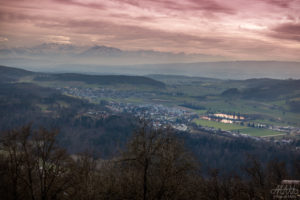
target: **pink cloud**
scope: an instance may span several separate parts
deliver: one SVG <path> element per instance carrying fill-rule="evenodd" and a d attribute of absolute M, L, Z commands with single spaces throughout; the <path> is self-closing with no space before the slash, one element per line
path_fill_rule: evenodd
<path fill-rule="evenodd" d="M 56 35 L 70 38 L 69 42 L 77 42 L 81 44 L 94 42 L 103 43 L 117 47 L 137 49 L 135 48 L 157 49 L 178 52 L 183 51 L 191 53 L 207 53 L 222 55 L 229 55 L 240 59 L 248 57 L 254 58 L 269 57 L 281 57 L 290 59 L 290 54 L 295 55 L 300 50 L 299 43 L 300 0 L 233 0 L 229 1 L 213 0 L 113 0 L 106 1 L 102 0 L 22 0 L 0 0 L 0 34 L 9 39 L 5 42 L 12 45 L 18 42 L 36 43 L 43 41 L 43 35 Z M 279 53 L 273 50 L 278 48 L 287 53 Z"/>
<path fill-rule="evenodd" d="M 295 2 L 295 0 L 265 0 L 265 2 L 269 3 L 267 4 L 275 5 L 282 8 L 289 8 L 292 2 Z"/>
<path fill-rule="evenodd" d="M 285 23 L 287 24 L 282 24 L 273 29 L 273 31 L 275 31 L 281 33 L 296 35 L 299 35 L 300 37 L 300 23 Z"/>
<path fill-rule="evenodd" d="M 277 26 L 272 29 L 272 33 L 270 35 L 273 37 L 281 39 L 285 39 L 299 41 L 300 43 L 300 23 L 285 23 Z"/>

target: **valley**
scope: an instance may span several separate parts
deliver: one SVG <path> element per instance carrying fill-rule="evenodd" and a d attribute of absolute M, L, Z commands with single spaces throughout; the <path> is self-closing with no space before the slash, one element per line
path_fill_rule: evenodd
<path fill-rule="evenodd" d="M 108 116 L 112 113 L 123 114 L 129 113 L 133 116 L 150 120 L 158 127 L 169 125 L 179 130 L 190 131 L 197 129 L 208 132 L 226 132 L 234 136 L 245 137 L 260 137 L 266 139 L 277 137 L 292 138 L 300 136 L 300 124 L 299 101 L 300 95 L 299 80 L 254 79 L 244 80 L 225 80 L 208 78 L 166 75 L 151 75 L 147 77 L 137 76 L 115 76 L 68 74 L 53 74 L 37 73 L 26 71 L 21 72 L 16 69 L 7 68 L 6 73 L 2 73 L 3 79 L 9 79 L 17 84 L 29 83 L 53 89 L 64 95 L 88 101 L 95 106 L 99 105 L 107 110 Z M 46 105 L 38 104 L 44 113 L 51 112 L 52 108 Z M 68 102 L 60 101 L 59 106 L 68 108 Z M 239 116 L 239 120 L 232 120 L 227 116 Z M 10 70 L 16 70 L 20 73 L 12 72 Z"/>
<path fill-rule="evenodd" d="M 124 148 L 132 137 L 141 120 L 145 120 L 150 123 L 153 128 L 159 130 L 172 129 L 185 145 L 202 164 L 206 174 L 210 168 L 218 168 L 228 172 L 240 166 L 245 160 L 248 154 L 254 155 L 264 163 L 276 157 L 290 163 L 293 156 L 297 156 L 300 148 L 299 131 L 300 114 L 298 108 L 300 94 L 297 80 L 254 79 L 250 80 L 224 80 L 208 78 L 166 75 L 149 75 L 144 77 L 120 75 L 93 75 L 89 80 L 89 75 L 73 74 L 54 74 L 28 71 L 9 67 L 0 67 L 0 129 L 2 133 L 31 123 L 33 130 L 42 127 L 59 130 L 60 134 L 58 138 L 59 144 L 72 154 L 89 150 L 105 159 L 112 159 Z M 43 80 L 39 77 L 48 77 Z"/>

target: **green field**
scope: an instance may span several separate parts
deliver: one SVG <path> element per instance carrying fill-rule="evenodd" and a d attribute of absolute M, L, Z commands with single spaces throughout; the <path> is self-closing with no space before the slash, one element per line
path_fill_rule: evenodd
<path fill-rule="evenodd" d="M 259 128 L 249 128 L 251 127 L 241 130 L 241 133 L 247 134 L 253 136 L 263 137 L 270 136 L 285 135 L 285 133 L 284 132 L 280 132 L 267 129 Z"/>
<path fill-rule="evenodd" d="M 244 126 L 239 125 L 235 124 L 227 124 L 214 121 L 203 120 L 201 119 L 197 119 L 193 121 L 198 125 L 200 125 L 206 127 L 211 127 L 225 131 L 238 131 L 241 133 L 253 136 L 257 136 L 261 137 L 264 136 L 273 136 L 284 134 L 281 132 L 279 132 L 266 129 L 259 128 L 255 128 Z"/>

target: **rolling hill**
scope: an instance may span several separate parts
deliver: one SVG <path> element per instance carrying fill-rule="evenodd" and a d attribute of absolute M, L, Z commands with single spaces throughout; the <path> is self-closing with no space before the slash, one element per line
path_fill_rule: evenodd
<path fill-rule="evenodd" d="M 8 67 L 4 66 L 0 66 L 0 82 L 9 82 L 16 81 L 25 76 L 35 75 L 34 74 L 36 73 L 29 71 L 17 68 Z"/>
<path fill-rule="evenodd" d="M 107 85 L 126 84 L 138 86 L 144 86 L 165 88 L 165 83 L 161 82 L 148 77 L 140 76 L 115 75 L 91 75 L 71 73 L 54 74 L 46 73 L 37 73 L 29 71 L 23 69 L 1 66 L 0 67 L 0 78 L 1 82 L 14 82 L 18 81 L 22 78 L 29 76 L 32 76 L 34 81 L 40 82 L 49 81 L 53 81 L 72 82 L 70 81 L 83 82 L 89 84 Z"/>
<path fill-rule="evenodd" d="M 108 85 L 113 84 L 111 85 L 119 84 L 140 85 L 144 85 L 154 87 L 165 87 L 165 84 L 161 82 L 147 77 L 140 76 L 136 76 L 114 75 L 88 75 L 69 73 L 66 73 L 62 74 L 41 74 L 35 77 L 34 81 L 78 81 L 90 84 Z"/>

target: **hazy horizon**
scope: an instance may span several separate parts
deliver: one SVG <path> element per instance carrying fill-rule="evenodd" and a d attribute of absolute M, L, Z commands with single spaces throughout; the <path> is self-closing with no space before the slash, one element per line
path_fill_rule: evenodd
<path fill-rule="evenodd" d="M 109 1 L 93 0 L 46 0 L 41 2 L 36 0 L 12 1 L 0 0 L 0 64 L 8 66 L 17 67 L 38 71 L 60 72 L 97 73 L 142 75 L 151 74 L 168 74 L 230 79 L 265 78 L 263 77 L 284 79 L 293 78 L 300 79 L 300 0 L 255 0 L 250 3 L 243 0 L 236 0 L 228 2 L 217 0 L 190 0 L 178 1 L 156 0 L 113 0 Z"/>
<path fill-rule="evenodd" d="M 41 67 L 13 65 L 7 65 L 5 66 L 18 68 L 36 72 L 55 73 L 74 73 L 94 75 L 133 75 L 144 76 L 161 74 L 162 75 L 173 75 L 177 76 L 179 75 L 191 77 L 213 78 L 227 80 L 241 80 L 257 78 L 286 79 L 300 79 L 300 74 L 299 67 L 300 63 L 296 62 L 261 61 L 227 61 L 225 62 L 209 62 L 187 63 L 156 64 L 118 66 L 80 65 L 76 64 L 52 66 L 54 65 Z M 241 66 L 245 66 L 246 64 L 248 68 L 241 68 Z M 265 68 L 265 70 L 260 70 L 261 66 Z M 285 65 L 284 69 L 281 68 Z"/>

